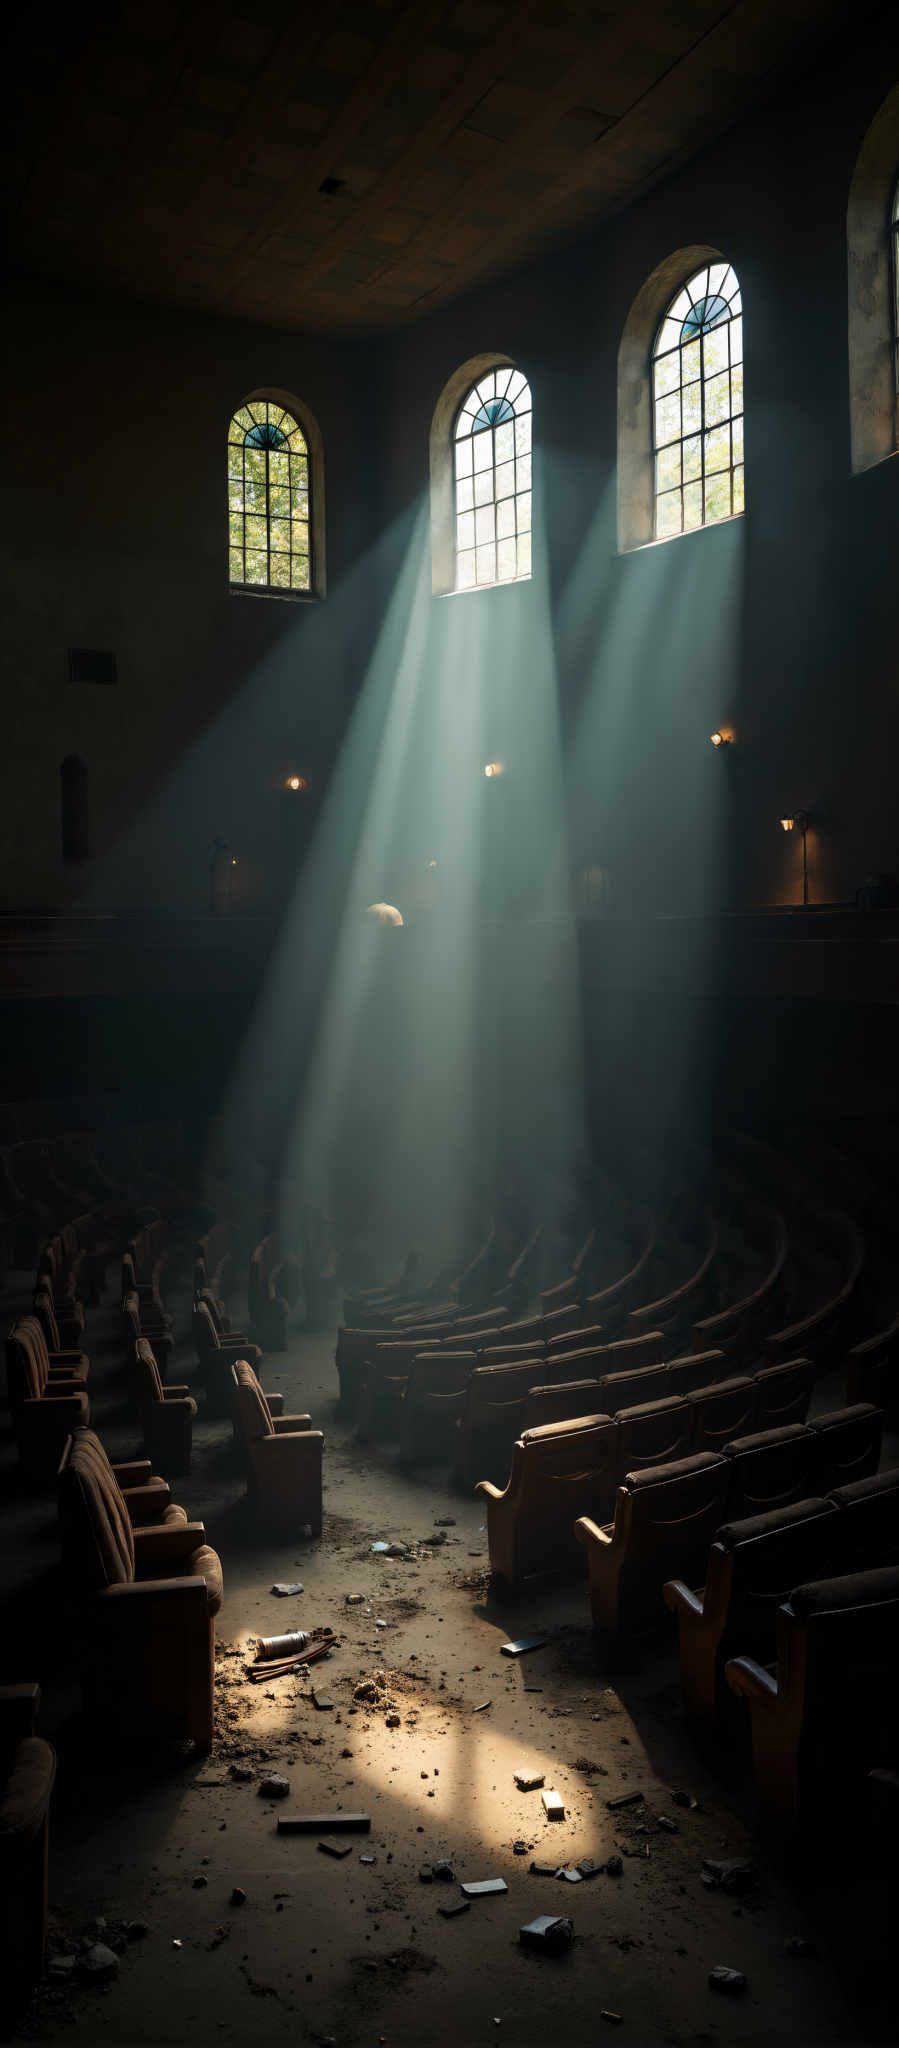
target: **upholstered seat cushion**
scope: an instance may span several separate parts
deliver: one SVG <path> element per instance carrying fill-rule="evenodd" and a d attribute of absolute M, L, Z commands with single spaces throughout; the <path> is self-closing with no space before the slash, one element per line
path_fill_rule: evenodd
<path fill-rule="evenodd" d="M 765 1450 L 783 1444 L 800 1442 L 809 1440 L 809 1429 L 803 1424 L 798 1423 L 779 1426 L 770 1430 L 751 1433 L 729 1441 L 723 1448 L 726 1454 L 738 1456 L 742 1454 Z"/>
<path fill-rule="evenodd" d="M 815 1616 L 881 1603 L 899 1603 L 899 1567 L 891 1566 L 803 1584 L 794 1589 L 790 1597 L 790 1604 L 798 1619 L 805 1620 Z"/>
<path fill-rule="evenodd" d="M 216 1551 L 204 1543 L 178 1563 L 178 1569 L 170 1575 L 193 1578 L 202 1577 L 206 1583 L 208 1613 L 211 1619 L 220 1611 L 223 1599 L 223 1577 L 221 1563 Z M 157 1571 L 163 1572 L 170 1576 L 168 1565 L 157 1566 Z"/>
<path fill-rule="evenodd" d="M 36 1837 L 43 1823 L 55 1779 L 56 1757 L 53 1748 L 41 1738 L 29 1735 L 19 1742 L 14 1752 L 5 1784 L 0 1792 L 0 1866 L 5 1852 L 14 1846 L 18 1849 Z"/>
<path fill-rule="evenodd" d="M 888 1468 L 861 1479 L 833 1489 L 829 1497 L 842 1506 L 849 1506 L 855 1503 L 894 1493 L 899 1497 L 899 1468 Z"/>
<path fill-rule="evenodd" d="M 99 1439 L 90 1430 L 78 1430 L 71 1439 L 59 1473 L 60 1507 L 65 1536 L 66 1564 L 79 1577 L 82 1591 L 130 1581 L 134 1575 L 135 1557 L 132 1529 L 127 1507 Z"/>
<path fill-rule="evenodd" d="M 264 1393 L 253 1367 L 245 1359 L 237 1359 L 232 1369 L 236 1424 L 245 1441 L 250 1444 L 275 1433 L 272 1418 Z"/>

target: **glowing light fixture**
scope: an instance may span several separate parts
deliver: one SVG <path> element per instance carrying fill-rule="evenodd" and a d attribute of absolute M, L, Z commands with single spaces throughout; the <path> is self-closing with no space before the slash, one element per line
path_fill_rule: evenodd
<path fill-rule="evenodd" d="M 404 926 L 404 920 L 398 908 L 385 902 L 379 902 L 368 906 L 367 915 L 374 918 L 377 923 L 383 927 L 400 927 Z"/>
<path fill-rule="evenodd" d="M 785 816 L 780 819 L 781 829 L 787 834 L 797 828 L 801 836 L 801 858 L 802 902 L 803 906 L 808 906 L 808 877 L 807 844 L 808 816 L 806 812 L 798 810 L 792 815 Z"/>
<path fill-rule="evenodd" d="M 297 775 L 292 775 L 286 778 L 285 787 L 293 792 L 300 792 L 306 789 L 308 785 L 306 779 Z"/>
<path fill-rule="evenodd" d="M 485 763 L 484 773 L 487 778 L 490 779 L 502 776 L 504 772 L 504 764 L 498 761 Z"/>
<path fill-rule="evenodd" d="M 723 745 L 727 745 L 731 743 L 731 736 L 727 733 L 717 728 L 710 736 L 710 743 L 717 749 Z"/>

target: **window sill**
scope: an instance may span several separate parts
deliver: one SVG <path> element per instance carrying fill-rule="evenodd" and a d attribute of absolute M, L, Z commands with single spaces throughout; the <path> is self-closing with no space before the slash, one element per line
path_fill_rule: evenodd
<path fill-rule="evenodd" d="M 508 579 L 488 584 L 479 584 L 442 591 L 432 591 L 432 597 L 439 598 L 472 597 L 472 596 L 500 590 L 516 588 L 533 580 L 533 572 L 525 576 Z"/>
<path fill-rule="evenodd" d="M 667 546 L 673 543 L 693 538 L 743 521 L 746 516 L 745 510 L 722 519 L 668 535 L 656 537 L 650 540 L 631 543 L 617 549 L 618 557 L 622 558 L 633 554 Z"/>
<path fill-rule="evenodd" d="M 237 586 L 229 583 L 229 596 L 236 598 L 246 597 L 257 600 L 273 599 L 291 604 L 315 604 L 321 601 L 319 594 L 313 591 L 298 591 L 269 587 Z"/>

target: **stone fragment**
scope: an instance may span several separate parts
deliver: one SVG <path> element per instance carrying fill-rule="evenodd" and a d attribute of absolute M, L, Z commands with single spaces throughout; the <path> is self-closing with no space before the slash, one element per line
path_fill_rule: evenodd
<path fill-rule="evenodd" d="M 540 1915 L 519 1929 L 519 1941 L 522 1946 L 537 1949 L 552 1955 L 562 1955 L 570 1949 L 573 1937 L 573 1923 L 566 1916 Z"/>
<path fill-rule="evenodd" d="M 235 1906 L 240 1905 L 246 1902 L 247 1895 L 244 1889 L 239 1885 L 235 1885 L 232 1889 L 230 1896 L 230 1905 Z"/>
<path fill-rule="evenodd" d="M 740 1971 L 724 1965 L 717 1965 L 710 1970 L 708 1980 L 710 1987 L 729 1995 L 739 1995 L 745 1992 L 747 1985 L 745 1974 Z"/>
<path fill-rule="evenodd" d="M 119 1974 L 119 1961 L 113 1950 L 101 1941 L 92 1944 L 80 1957 L 78 1966 L 81 1974 L 94 1983 L 110 1981 Z"/>
<path fill-rule="evenodd" d="M 563 1798 L 556 1790 L 544 1789 L 542 1793 L 542 1803 L 547 1819 L 557 1822 L 564 1820 L 565 1814 L 565 1807 Z"/>
<path fill-rule="evenodd" d="M 740 1895 L 754 1888 L 758 1883 L 758 1874 L 752 1863 L 741 1859 L 704 1859 L 702 1867 L 702 1882 L 709 1889 L 720 1889 L 726 1893 Z"/>
<path fill-rule="evenodd" d="M 643 1802 L 644 1794 L 640 1791 L 634 1791 L 606 1801 L 607 1810 L 611 1812 L 617 1812 L 637 1805 Z"/>
<path fill-rule="evenodd" d="M 261 1780 L 258 1787 L 258 1797 L 281 1798 L 288 1798 L 290 1791 L 290 1783 L 286 1776 L 276 1773 L 271 1773 Z"/>
<path fill-rule="evenodd" d="M 301 1582 L 275 1582 L 271 1588 L 271 1592 L 274 1596 L 284 1598 L 297 1596 L 303 1593 L 304 1587 Z"/>
<path fill-rule="evenodd" d="M 525 1770 L 517 1770 L 514 1774 L 514 1780 L 517 1787 L 523 1791 L 528 1791 L 541 1788 L 545 1783 L 545 1773 Z"/>

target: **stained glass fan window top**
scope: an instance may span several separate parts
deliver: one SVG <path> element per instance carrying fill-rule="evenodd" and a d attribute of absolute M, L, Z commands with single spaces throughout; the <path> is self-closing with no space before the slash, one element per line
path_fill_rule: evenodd
<path fill-rule="evenodd" d="M 733 269 L 723 262 L 704 266 L 678 291 L 662 321 L 652 355 L 655 538 L 662 538 L 725 519 L 744 511 L 743 424 L 743 328 L 741 292 Z"/>
<path fill-rule="evenodd" d="M 254 398 L 235 412 L 228 432 L 229 577 L 232 588 L 285 594 L 311 591 L 310 506 L 309 460 L 306 439 L 294 416 L 276 401 Z"/>
<path fill-rule="evenodd" d="M 531 393 L 523 373 L 506 366 L 486 374 L 467 394 L 456 420 L 454 440 L 455 474 L 455 589 L 461 590 L 526 579 L 531 576 Z"/>

